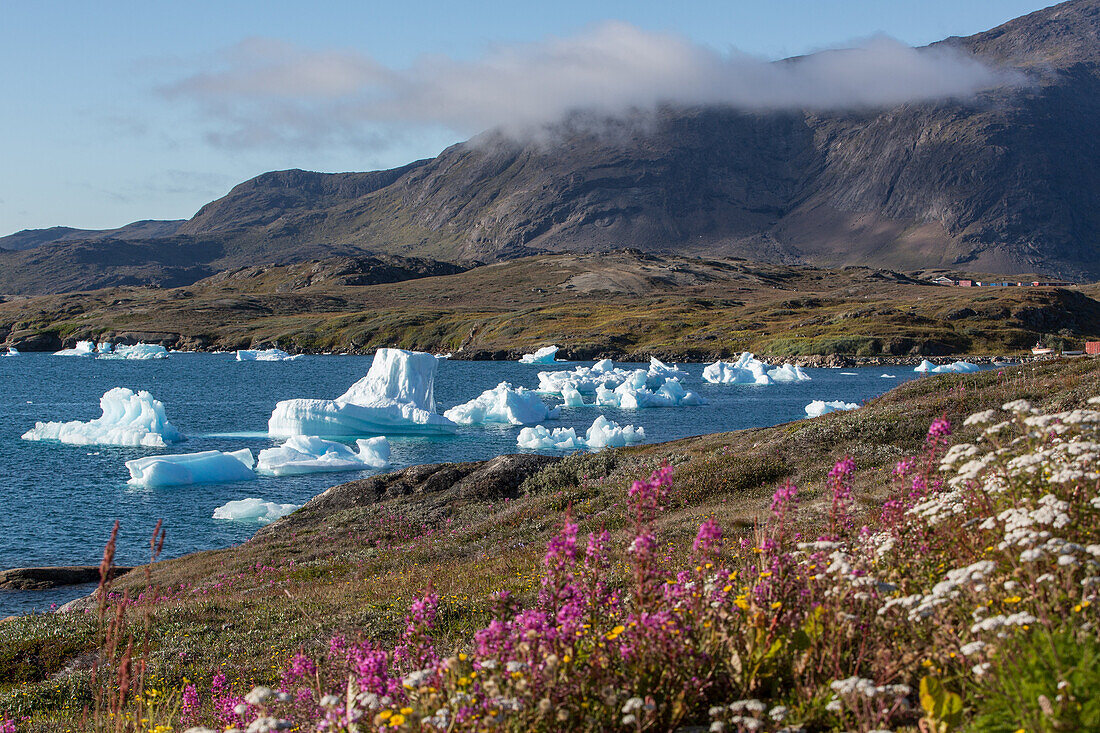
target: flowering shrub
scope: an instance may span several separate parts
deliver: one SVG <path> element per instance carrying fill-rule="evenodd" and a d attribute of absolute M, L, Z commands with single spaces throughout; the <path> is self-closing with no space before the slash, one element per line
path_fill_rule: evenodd
<path fill-rule="evenodd" d="M 828 473 L 823 534 L 803 536 L 809 506 L 789 482 L 775 491 L 770 516 L 749 538 L 730 540 L 715 521 L 703 521 L 689 550 L 670 554 L 659 540 L 659 518 L 676 494 L 671 468 L 661 468 L 629 489 L 630 542 L 615 548 L 605 531 L 583 537 L 570 516 L 547 546 L 537 601 L 524 606 L 504 592 L 493 598 L 493 619 L 453 654 L 437 648 L 434 638 L 440 599 L 430 591 L 413 604 L 399 640 L 391 647 L 333 637 L 324 655 L 293 657 L 278 688 L 257 687 L 241 699 L 219 695 L 219 723 L 254 732 L 292 728 L 327 731 L 406 730 L 670 730 L 687 723 L 707 725 L 711 731 L 852 730 L 914 729 L 948 731 L 966 722 L 982 730 L 1100 730 L 1100 649 L 1096 628 L 1100 567 L 1100 411 L 1085 409 L 1040 415 L 1025 401 L 971 415 L 964 425 L 976 440 L 952 445 L 952 425 L 937 419 L 928 431 L 923 455 L 900 461 L 889 478 L 889 499 L 871 511 L 860 509 L 851 489 L 856 463 L 846 456 Z"/>

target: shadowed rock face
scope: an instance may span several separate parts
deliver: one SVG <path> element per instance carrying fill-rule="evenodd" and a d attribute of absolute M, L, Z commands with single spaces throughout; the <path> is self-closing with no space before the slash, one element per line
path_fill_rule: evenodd
<path fill-rule="evenodd" d="M 118 263 L 119 238 L 72 241 L 21 233 L 19 242 L 54 241 L 24 252 L 0 252 L 0 293 L 55 292 L 108 283 L 180 284 L 225 268 L 375 252 L 453 260 L 504 260 L 544 251 L 606 251 L 628 246 L 651 252 L 739 256 L 761 261 L 908 268 L 944 267 L 998 273 L 1039 272 L 1072 279 L 1100 279 L 1100 0 L 1075 0 L 1024 17 L 973 37 L 945 39 L 993 65 L 1021 71 L 1027 83 L 984 93 L 972 99 L 905 105 L 887 109 L 818 113 L 745 113 L 729 109 L 666 110 L 652 118 L 609 123 L 598 135 L 583 125 L 564 123 L 537 142 L 517 142 L 491 132 L 442 152 L 438 157 L 389 171 L 333 174 L 286 171 L 265 174 L 241 184 L 162 238 L 129 240 L 129 260 Z"/>
<path fill-rule="evenodd" d="M 560 461 L 560 457 L 526 454 L 501 455 L 488 461 L 419 465 L 396 472 L 378 475 L 332 487 L 312 499 L 299 510 L 260 529 L 251 541 L 260 540 L 305 526 L 318 524 L 334 514 L 373 505 L 385 500 L 403 498 L 415 500 L 421 517 L 427 522 L 434 522 L 464 504 L 487 502 L 516 497 L 523 481 L 547 466 Z"/>

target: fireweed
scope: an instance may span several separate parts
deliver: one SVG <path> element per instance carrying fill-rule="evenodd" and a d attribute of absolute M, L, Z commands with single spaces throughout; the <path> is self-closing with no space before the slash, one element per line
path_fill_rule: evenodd
<path fill-rule="evenodd" d="M 633 534 L 625 547 L 613 547 L 606 532 L 583 537 L 568 513 L 562 531 L 548 543 L 537 602 L 524 608 L 505 592 L 493 597 L 494 619 L 456 652 L 442 655 L 432 642 L 439 601 L 431 591 L 413 604 L 399 642 L 391 648 L 335 637 L 325 655 L 293 657 L 277 690 L 261 687 L 234 698 L 218 685 L 209 691 L 215 724 L 254 731 L 290 728 L 324 731 L 455 730 L 671 730 L 682 724 L 708 724 L 711 731 L 950 729 L 981 716 L 983 696 L 1011 688 L 1015 652 L 1041 636 L 1096 642 L 1100 565 L 1100 412 L 1090 409 L 1039 415 L 1027 402 L 1017 401 L 967 418 L 969 432 L 982 431 L 974 442 L 950 444 L 952 428 L 944 418 L 932 423 L 922 455 L 900 461 L 888 480 L 889 499 L 875 510 L 859 512 L 851 488 L 856 463 L 846 456 L 828 473 L 828 532 L 815 539 L 798 535 L 799 490 L 788 482 L 775 491 L 770 516 L 748 539 L 730 540 L 712 519 L 701 524 L 694 542 L 672 569 L 659 548 L 657 522 L 674 489 L 671 469 L 664 467 L 631 486 L 627 499 Z M 1097 725 L 1096 689 L 1081 672 L 1071 652 L 1035 656 L 1033 676 L 1049 681 L 1050 691 L 1010 701 L 1019 726 L 1031 730 L 1070 730 Z M 193 721 L 197 705 L 191 690 L 185 708 Z"/>

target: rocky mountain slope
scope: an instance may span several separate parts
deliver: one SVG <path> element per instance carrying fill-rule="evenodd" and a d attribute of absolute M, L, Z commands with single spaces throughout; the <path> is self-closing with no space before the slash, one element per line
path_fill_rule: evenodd
<path fill-rule="evenodd" d="M 752 113 L 720 108 L 667 110 L 645 124 L 621 123 L 613 135 L 563 123 L 548 140 L 524 143 L 491 132 L 445 150 L 438 157 L 389 171 L 334 174 L 287 171 L 268 173 L 241 184 L 165 237 L 144 239 L 121 247 L 118 238 L 57 242 L 20 253 L 0 252 L 0 292 L 57 292 L 97 284 L 181 284 L 222 268 L 262 262 L 288 262 L 365 251 L 461 260 L 500 261 L 539 252 L 590 252 L 632 247 L 651 252 L 731 256 L 778 263 L 863 264 L 900 269 L 943 267 L 999 273 L 1037 272 L 1085 281 L 1100 278 L 1100 0 L 1071 0 L 971 37 L 944 40 L 997 67 L 1018 70 L 1026 81 L 967 99 L 834 113 Z M 82 274 L 64 277 L 54 262 L 83 267 Z M 125 269 L 127 281 L 109 279 Z"/>

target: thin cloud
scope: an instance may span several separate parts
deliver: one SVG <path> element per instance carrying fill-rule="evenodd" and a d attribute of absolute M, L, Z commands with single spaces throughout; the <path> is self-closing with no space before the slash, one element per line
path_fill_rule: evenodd
<path fill-rule="evenodd" d="M 208 138 L 216 144 L 263 146 L 284 143 L 320 145 L 335 141 L 377 147 L 387 137 L 378 130 L 404 129 L 411 125 L 445 129 L 465 136 L 496 127 L 514 135 L 529 134 L 576 113 L 610 117 L 644 114 L 665 106 L 717 105 L 748 110 L 829 109 L 881 107 L 936 99 L 968 97 L 988 88 L 1020 83 L 1018 74 L 990 67 L 949 45 L 915 49 L 887 37 L 876 37 L 849 49 L 828 51 L 775 63 L 732 50 L 724 54 L 681 36 L 649 32 L 624 22 L 608 22 L 575 36 L 524 44 L 496 45 L 475 61 L 462 61 L 443 56 L 424 56 L 406 69 L 389 68 L 357 50 L 314 51 L 271 39 L 248 39 L 220 55 L 215 64 L 161 89 L 169 98 L 189 101 L 220 124 Z"/>

